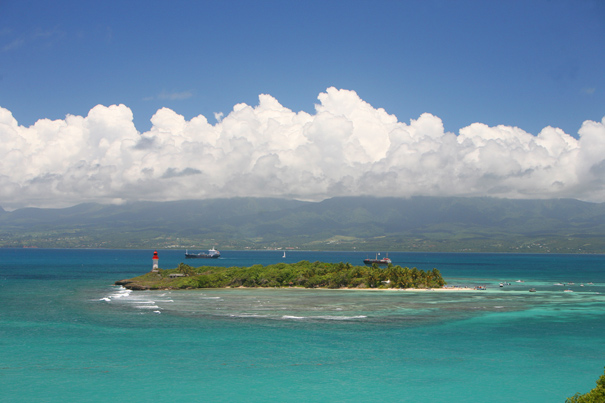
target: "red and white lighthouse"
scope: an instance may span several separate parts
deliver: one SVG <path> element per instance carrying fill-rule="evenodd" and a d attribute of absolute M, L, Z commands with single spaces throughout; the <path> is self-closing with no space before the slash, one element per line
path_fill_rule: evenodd
<path fill-rule="evenodd" d="M 152 268 L 152 272 L 157 272 L 159 268 L 159 259 L 157 251 L 158 250 L 154 251 L 152 261 L 153 263 Z"/>

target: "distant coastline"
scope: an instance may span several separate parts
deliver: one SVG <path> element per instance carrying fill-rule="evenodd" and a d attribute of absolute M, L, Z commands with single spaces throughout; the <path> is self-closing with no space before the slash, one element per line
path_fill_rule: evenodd
<path fill-rule="evenodd" d="M 270 198 L 245 198 L 178 201 L 152 203 L 140 202 L 118 205 L 85 204 L 59 209 L 19 209 L 12 211 L 0 211 L 0 247 L 156 249 L 208 249 L 215 246 L 222 250 L 271 250 L 358 251 L 496 253 L 605 253 L 605 203 L 591 203 L 567 199 L 545 200 L 515 200 L 486 198 L 414 197 L 408 199 L 387 197 L 340 197 L 317 202 L 307 202 Z"/>

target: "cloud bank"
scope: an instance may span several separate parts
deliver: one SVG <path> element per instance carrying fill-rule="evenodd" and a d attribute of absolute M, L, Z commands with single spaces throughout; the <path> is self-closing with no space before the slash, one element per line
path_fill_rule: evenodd
<path fill-rule="evenodd" d="M 201 115 L 189 120 L 167 108 L 159 109 L 152 118 L 152 129 L 140 134 L 134 125 L 132 111 L 124 105 L 95 106 L 86 117 L 69 115 L 63 120 L 40 119 L 30 127 L 20 126 L 9 110 L 0 107 L 0 205 L 6 208 L 30 206 L 57 207 L 92 201 L 105 203 L 141 200 L 158 201 L 242 196 L 277 197 L 318 200 L 336 196 L 372 195 L 406 197 L 418 195 L 447 196 L 487 196 L 507 198 L 573 198 L 598 202 L 605 202 L 605 120 L 583 122 L 577 139 L 556 128 L 547 127 L 535 136 L 516 127 L 502 126 L 490 127 L 479 122 L 463 128 L 457 134 L 445 131 L 441 119 L 427 112 L 407 123 L 364 101 L 353 91 L 328 88 L 318 99 L 314 114 L 291 111 L 269 95 L 260 95 L 257 107 L 239 103 L 215 125 Z"/>

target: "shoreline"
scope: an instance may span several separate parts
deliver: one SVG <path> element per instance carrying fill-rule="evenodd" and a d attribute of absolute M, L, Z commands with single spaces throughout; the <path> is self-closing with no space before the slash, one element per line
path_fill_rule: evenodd
<path fill-rule="evenodd" d="M 345 287 L 341 288 L 315 287 L 317 288 L 293 287 L 247 287 L 243 286 L 233 287 L 229 286 L 221 288 L 176 288 L 170 287 L 154 288 L 136 283 L 129 280 L 121 280 L 115 282 L 114 285 L 118 285 L 134 291 L 164 291 L 168 290 L 173 291 L 188 290 L 186 291 L 197 290 L 226 290 L 231 289 L 235 290 L 240 289 L 273 290 L 277 289 L 284 290 L 331 290 L 354 291 L 369 291 L 376 292 L 380 291 L 393 292 L 447 292 L 461 291 L 463 292 L 476 291 L 481 291 L 474 287 L 446 286 L 439 288 L 354 288 L 349 288 Z"/>
<path fill-rule="evenodd" d="M 453 287 L 431 288 L 360 288 L 349 288 L 345 287 L 341 288 L 335 288 L 319 287 L 315 288 L 295 287 L 246 287 L 240 286 L 237 287 L 213 288 L 216 289 L 291 289 L 314 290 L 332 290 L 355 291 L 369 291 L 414 292 L 430 292 L 434 291 L 439 292 L 464 291 L 480 291 L 473 287 Z"/>

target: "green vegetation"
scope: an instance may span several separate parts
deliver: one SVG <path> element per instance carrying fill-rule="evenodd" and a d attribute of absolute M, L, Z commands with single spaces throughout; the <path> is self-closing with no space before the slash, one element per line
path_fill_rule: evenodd
<path fill-rule="evenodd" d="M 214 247 L 221 250 L 292 248 L 302 250 L 370 251 L 374 250 L 448 252 L 579 253 L 605 253 L 605 203 L 596 204 L 571 200 L 514 200 L 483 198 L 462 198 L 414 197 L 409 199 L 395 198 L 348 197 L 311 202 L 266 198 L 244 198 L 157 202 L 140 202 L 117 205 L 83 204 L 65 209 L 42 209 L 26 208 L 8 212 L 0 209 L 0 247 L 80 248 L 207 249 Z"/>
<path fill-rule="evenodd" d="M 566 403 L 601 403 L 605 402 L 605 374 L 600 376 L 596 383 L 596 387 L 589 392 L 583 395 L 581 395 L 578 393 L 572 397 L 566 399 Z"/>
<path fill-rule="evenodd" d="M 243 287 L 274 287 L 339 288 L 439 288 L 446 284 L 437 268 L 426 272 L 418 269 L 391 265 L 383 269 L 376 265 L 368 266 L 354 266 L 348 263 L 330 263 L 301 261 L 293 264 L 280 263 L 266 266 L 256 265 L 249 267 L 223 267 L 205 266 L 194 268 L 182 263 L 174 270 L 161 270 L 157 273 L 151 272 L 136 278 L 115 282 L 131 289 L 177 289 Z"/>

